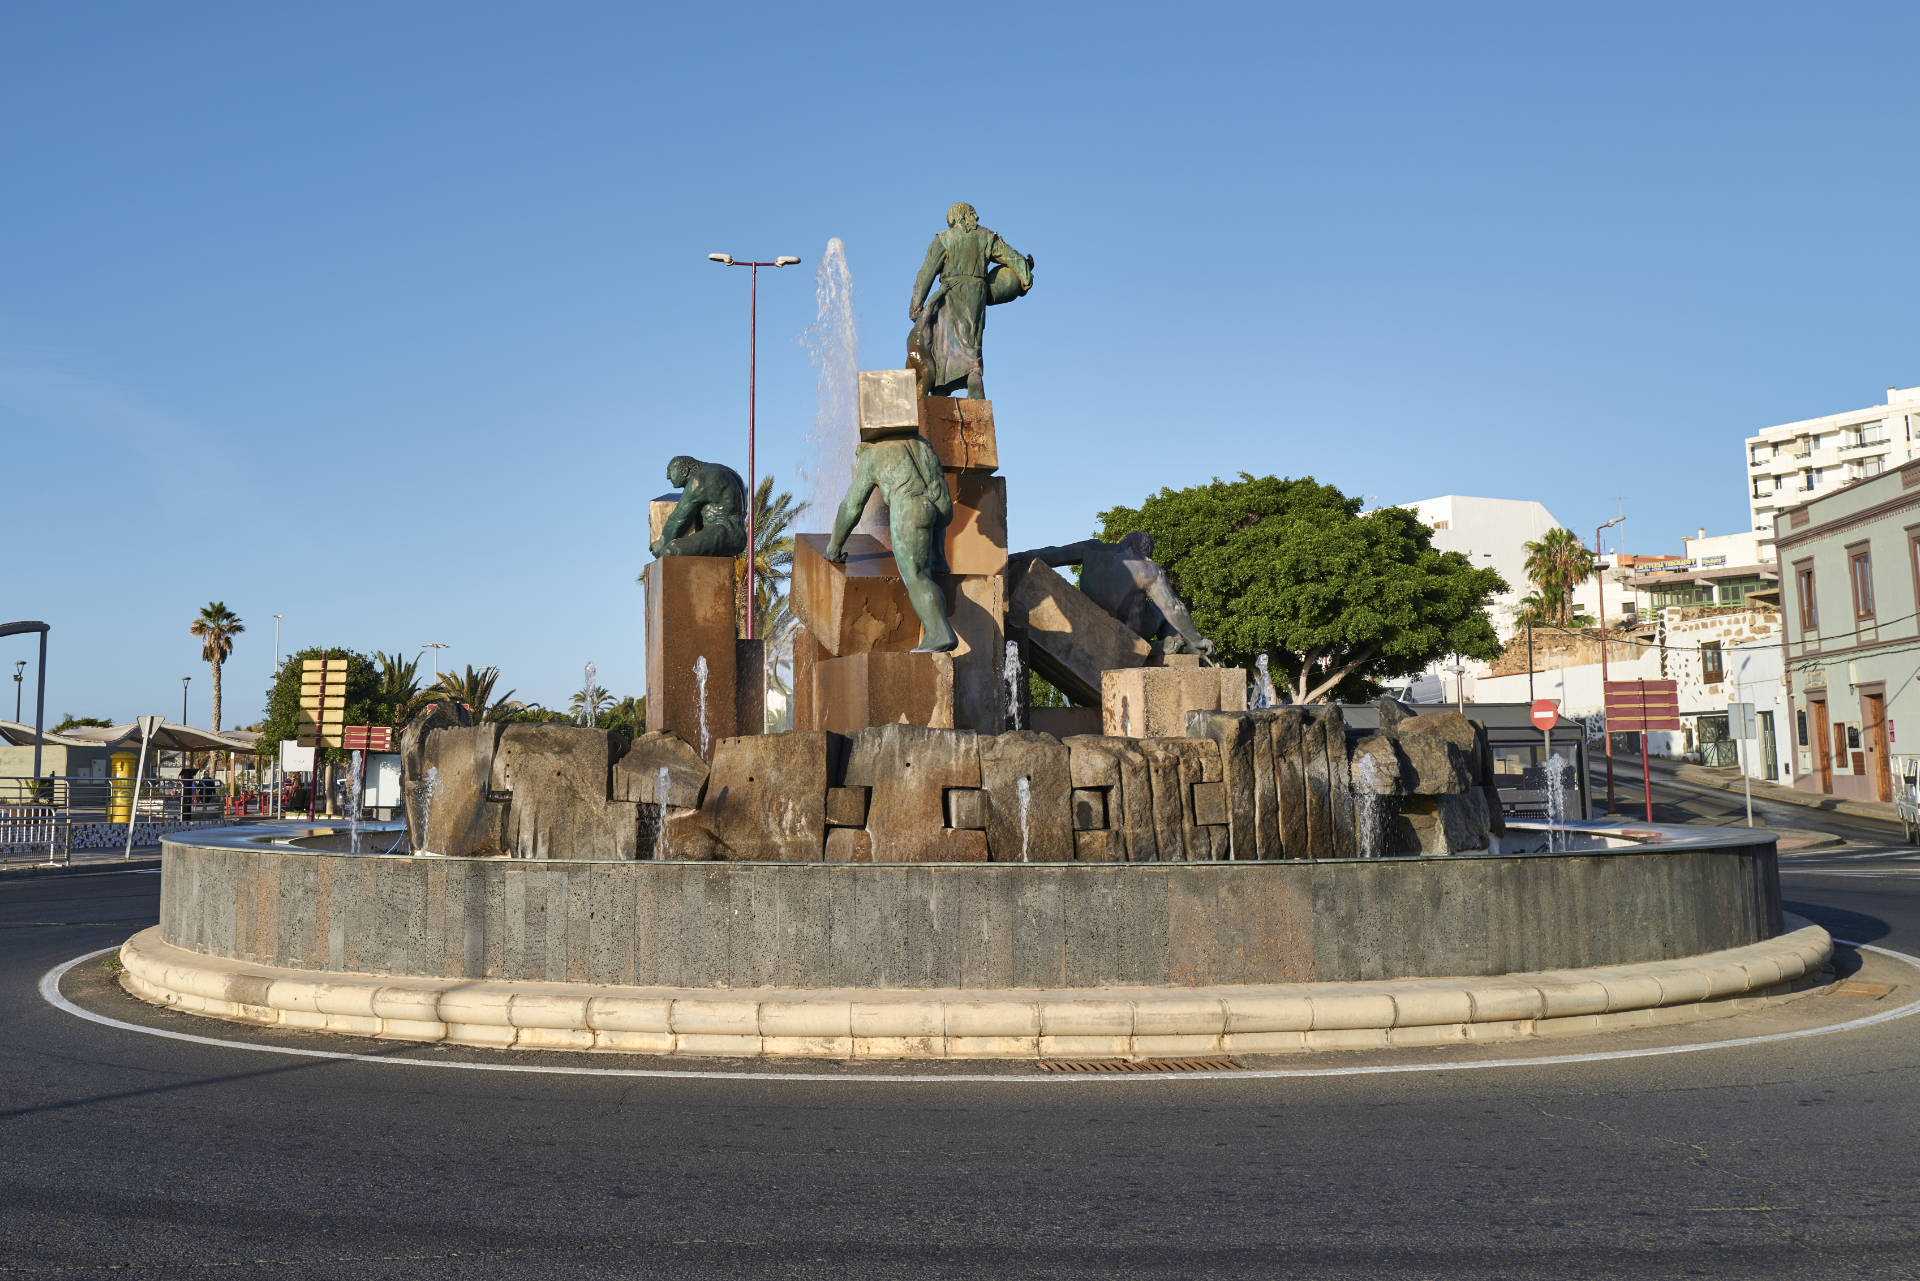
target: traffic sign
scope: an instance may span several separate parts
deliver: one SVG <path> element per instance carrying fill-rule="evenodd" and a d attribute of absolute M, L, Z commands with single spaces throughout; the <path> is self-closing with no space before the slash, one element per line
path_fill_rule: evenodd
<path fill-rule="evenodd" d="M 390 752 L 392 748 L 391 742 L 392 730 L 387 727 L 361 725 L 346 727 L 342 733 L 342 746 L 347 750 L 357 750 L 371 752 Z"/>
<path fill-rule="evenodd" d="M 1535 701 L 1531 706 L 1530 715 L 1533 726 L 1543 732 L 1550 732 L 1555 726 L 1559 718 L 1558 705 L 1552 700 L 1543 698 Z"/>
<path fill-rule="evenodd" d="M 1747 740 L 1757 737 L 1757 728 L 1754 703 L 1746 702 L 1733 702 L 1728 705 L 1729 725 L 1729 737 L 1736 740 Z"/>
<path fill-rule="evenodd" d="M 1605 686 L 1605 710 L 1609 733 L 1679 731 L 1682 727 L 1678 713 L 1677 682 L 1670 680 L 1639 680 L 1635 681 L 1608 681 Z"/>
<path fill-rule="evenodd" d="M 344 717 L 346 698 L 347 663 L 345 659 L 322 658 L 303 659 L 296 717 L 296 741 L 302 746 L 343 746 Z"/>

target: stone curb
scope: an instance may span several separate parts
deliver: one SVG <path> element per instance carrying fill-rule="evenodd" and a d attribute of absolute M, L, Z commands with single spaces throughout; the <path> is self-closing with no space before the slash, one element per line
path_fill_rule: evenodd
<path fill-rule="evenodd" d="M 1187 989 L 865 991 L 624 988 L 578 984 L 407 978 L 275 969 L 187 951 L 163 942 L 154 926 L 122 945 L 123 984 L 132 994 L 155 1004 L 243 1022 L 413 1041 L 657 1054 L 836 1059 L 1153 1058 L 1450 1043 L 1599 1031 L 1733 1012 L 1821 970 L 1833 952 L 1828 932 L 1810 924 L 1761 943 L 1671 961 L 1481 977 Z"/>

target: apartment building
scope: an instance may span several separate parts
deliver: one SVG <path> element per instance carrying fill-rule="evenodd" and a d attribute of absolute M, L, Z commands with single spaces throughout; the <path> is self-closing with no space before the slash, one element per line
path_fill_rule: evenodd
<path fill-rule="evenodd" d="M 1896 467 L 1920 455 L 1920 387 L 1888 388 L 1885 404 L 1770 427 L 1745 440 L 1752 528 L 1763 536 L 1763 558 L 1773 560 L 1771 541 L 1779 512 Z"/>

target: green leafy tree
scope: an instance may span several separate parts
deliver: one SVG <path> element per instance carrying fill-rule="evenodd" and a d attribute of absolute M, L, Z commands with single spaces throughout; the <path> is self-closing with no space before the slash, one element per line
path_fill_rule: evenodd
<path fill-rule="evenodd" d="M 262 737 L 255 749 L 258 756 L 276 756 L 281 742 L 297 738 L 303 665 L 307 660 L 324 658 L 346 662 L 344 722 L 350 725 L 387 725 L 381 701 L 382 679 L 374 661 L 365 654 L 341 647 L 311 647 L 292 654 L 277 672 L 267 692 L 266 715 L 260 726 Z M 347 752 L 330 747 L 321 749 L 318 759 L 324 763 L 336 764 L 348 760 Z"/>
<path fill-rule="evenodd" d="M 572 718 L 598 725 L 602 710 L 613 703 L 612 695 L 603 687 L 596 684 L 589 688 L 584 687 L 573 694 L 570 700 L 569 711 Z"/>
<path fill-rule="evenodd" d="M 1408 509 L 1387 507 L 1361 515 L 1361 502 L 1310 478 L 1255 477 L 1243 472 L 1238 480 L 1158 492 L 1136 508 L 1118 507 L 1102 513 L 1100 537 L 1111 542 L 1140 529 L 1154 537 L 1155 555 L 1192 611 L 1198 629 L 1215 643 L 1218 662 L 1247 667 L 1264 652 L 1276 682 L 1284 681 L 1296 703 L 1372 697 L 1380 680 L 1416 673 L 1450 653 L 1491 660 L 1501 651 L 1484 606 L 1507 586 L 1496 571 L 1475 567 L 1463 554 L 1434 550 L 1431 530 Z"/>
<path fill-rule="evenodd" d="M 222 715 L 222 668 L 233 649 L 233 638 L 245 630 L 242 620 L 221 602 L 210 602 L 190 624 L 189 633 L 203 641 L 202 658 L 210 664 L 212 676 L 211 711 L 211 729 L 220 730 Z"/>
<path fill-rule="evenodd" d="M 379 688 L 374 700 L 382 713 L 374 723 L 400 729 L 433 698 L 421 689 L 418 670 L 420 659 L 376 650 L 373 660 L 379 675 Z"/>
<path fill-rule="evenodd" d="M 513 689 L 496 699 L 494 693 L 500 674 L 499 669 L 493 666 L 477 669 L 468 664 L 462 673 L 444 672 L 433 692 L 436 697 L 445 697 L 466 707 L 475 722 L 505 721 L 514 718 L 514 713 L 527 710 L 527 705 L 512 700 Z"/>
<path fill-rule="evenodd" d="M 1564 627 L 1573 625 L 1573 591 L 1594 573 L 1594 556 L 1569 529 L 1555 528 L 1547 532 L 1541 540 L 1525 543 L 1525 570 L 1536 589 L 1539 606 L 1545 621 Z"/>
<path fill-rule="evenodd" d="M 90 727 L 109 727 L 112 723 L 104 719 L 89 717 L 77 717 L 68 712 L 63 717 L 60 722 L 51 728 L 50 732 L 60 732 L 71 728 Z"/>
<path fill-rule="evenodd" d="M 637 738 L 646 732 L 646 697 L 642 696 L 628 696 L 610 704 L 599 712 L 596 722 L 597 727 L 625 734 L 630 739 Z"/>

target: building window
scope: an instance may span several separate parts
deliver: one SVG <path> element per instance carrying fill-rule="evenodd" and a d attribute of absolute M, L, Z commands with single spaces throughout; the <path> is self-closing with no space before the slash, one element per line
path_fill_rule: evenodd
<path fill-rule="evenodd" d="M 1773 485 L 1770 477 L 1759 477 L 1754 479 L 1752 486 L 1752 493 L 1754 497 L 1764 497 L 1773 493 Z"/>
<path fill-rule="evenodd" d="M 1856 618 L 1869 618 L 1875 613 L 1870 549 L 1860 548 L 1851 552 L 1849 558 L 1854 609 Z"/>
<path fill-rule="evenodd" d="M 1770 461 L 1773 455 L 1773 449 L 1768 445 L 1763 444 L 1752 447 L 1750 455 L 1750 461 L 1752 465 L 1760 465 Z"/>
<path fill-rule="evenodd" d="M 1864 461 L 1863 466 L 1864 475 L 1869 477 L 1881 474 L 1884 470 L 1885 464 L 1885 457 L 1873 457 Z"/>
<path fill-rule="evenodd" d="M 1724 670 L 1721 644 L 1717 641 L 1701 644 L 1702 679 L 1704 683 L 1715 684 L 1724 681 Z"/>
<path fill-rule="evenodd" d="M 1445 519 L 1432 522 L 1431 528 L 1436 531 L 1447 530 L 1450 526 L 1450 521 Z"/>
<path fill-rule="evenodd" d="M 1796 595 L 1802 631 L 1815 631 L 1818 627 L 1817 602 L 1814 593 L 1814 569 L 1810 566 L 1802 566 L 1796 572 Z"/>

